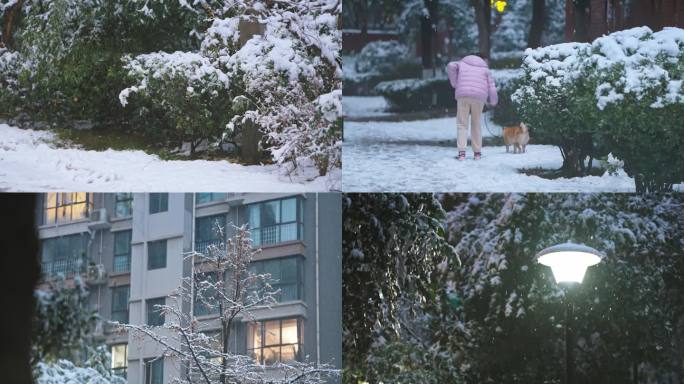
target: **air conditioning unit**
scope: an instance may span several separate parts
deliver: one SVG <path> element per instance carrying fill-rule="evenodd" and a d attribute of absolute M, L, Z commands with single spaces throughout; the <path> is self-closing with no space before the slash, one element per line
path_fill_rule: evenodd
<path fill-rule="evenodd" d="M 90 215 L 90 222 L 87 227 L 91 230 L 106 229 L 110 227 L 109 219 L 106 208 L 101 208 L 92 211 Z"/>
<path fill-rule="evenodd" d="M 93 284 L 101 283 L 105 281 L 106 277 L 106 272 L 105 268 L 103 264 L 88 265 L 86 280 L 90 283 Z"/>

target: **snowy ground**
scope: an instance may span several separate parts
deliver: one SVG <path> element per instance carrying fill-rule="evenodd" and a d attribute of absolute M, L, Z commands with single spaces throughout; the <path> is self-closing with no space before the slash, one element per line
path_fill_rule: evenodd
<path fill-rule="evenodd" d="M 378 96 L 365 97 L 353 96 L 344 96 L 342 99 L 342 109 L 344 116 L 383 116 L 391 114 L 385 110 L 389 107 L 384 97 Z"/>
<path fill-rule="evenodd" d="M 472 151 L 468 148 L 468 161 L 460 162 L 456 159 L 457 151 L 455 147 L 456 131 L 455 118 L 438 118 L 428 120 L 405 122 L 345 122 L 343 156 L 343 189 L 350 192 L 387 191 L 514 192 L 635 192 L 633 179 L 621 171 L 616 175 L 590 176 L 578 178 L 550 180 L 535 176 L 529 176 L 518 172 L 522 168 L 559 169 L 563 161 L 558 147 L 546 145 L 529 145 L 525 154 L 506 153 L 504 146 L 484 147 L 482 161 L 472 161 Z M 490 131 L 483 127 L 484 136 L 500 134 L 500 128 L 489 122 Z M 360 100 L 354 100 L 353 105 L 364 105 Z M 684 191 L 684 183 L 675 188 Z"/>
<path fill-rule="evenodd" d="M 305 175 L 293 180 L 274 165 L 260 166 L 245 166 L 224 161 L 193 160 L 189 161 L 165 161 L 141 151 L 90 151 L 74 148 L 59 148 L 54 145 L 56 139 L 53 133 L 46 131 L 25 130 L 0 123 L 0 191 L 29 191 L 34 192 L 60 190 L 64 191 L 85 190 L 93 192 L 104 191 L 180 191 L 273 192 L 339 190 L 341 173 L 337 171 L 325 177 L 315 177 L 315 169 L 310 169 L 308 182 Z"/>

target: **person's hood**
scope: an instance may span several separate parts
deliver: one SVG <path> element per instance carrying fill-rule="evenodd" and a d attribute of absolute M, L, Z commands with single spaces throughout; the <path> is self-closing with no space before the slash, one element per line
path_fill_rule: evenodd
<path fill-rule="evenodd" d="M 469 55 L 469 56 L 464 57 L 461 61 L 469 65 L 478 67 L 482 67 L 487 68 L 488 66 L 486 62 L 481 58 L 477 56 L 473 55 Z"/>

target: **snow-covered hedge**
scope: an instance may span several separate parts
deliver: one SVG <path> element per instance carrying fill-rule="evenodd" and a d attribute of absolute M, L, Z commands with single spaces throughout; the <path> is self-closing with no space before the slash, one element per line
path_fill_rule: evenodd
<path fill-rule="evenodd" d="M 377 94 L 384 97 L 388 102 L 392 110 L 401 111 L 426 110 L 433 108 L 447 108 L 455 106 L 454 91 L 447 78 L 430 78 L 428 79 L 404 79 L 382 82 L 376 86 L 375 90 Z"/>
<path fill-rule="evenodd" d="M 410 55 L 410 50 L 407 45 L 398 41 L 376 41 L 366 44 L 356 57 L 355 66 L 355 70 L 360 73 L 376 72 L 380 73 L 393 70 L 398 64 L 409 59 Z"/>
<path fill-rule="evenodd" d="M 80 367 L 68 360 L 61 359 L 52 363 L 42 362 L 38 363 L 36 378 L 36 384 L 75 384 L 79 383 L 96 384 L 125 384 L 126 380 L 120 377 L 111 375 L 91 367 Z"/>
<path fill-rule="evenodd" d="M 665 154 L 673 154 L 681 147 L 682 127 L 678 122 L 684 119 L 684 89 L 682 80 L 684 71 L 684 29 L 667 28 L 655 33 L 645 26 L 613 33 L 597 39 L 591 43 L 567 43 L 526 51 L 523 67 L 525 74 L 524 85 L 512 96 L 525 121 L 531 125 L 537 136 L 541 135 L 575 157 L 606 155 L 605 145 L 617 156 L 625 161 L 627 172 L 636 178 L 638 189 L 668 188 L 672 183 L 684 180 L 684 168 L 680 158 L 670 158 Z M 661 170 L 661 163 L 670 163 L 677 171 L 669 172 Z"/>

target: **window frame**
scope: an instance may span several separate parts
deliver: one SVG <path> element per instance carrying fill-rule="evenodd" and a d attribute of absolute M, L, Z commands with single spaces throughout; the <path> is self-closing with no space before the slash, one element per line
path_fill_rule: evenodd
<path fill-rule="evenodd" d="M 88 219 L 93 209 L 92 194 L 87 192 L 49 192 L 44 195 L 44 200 L 42 206 L 42 216 L 44 225 L 54 225 Z M 75 218 L 74 215 L 73 208 L 78 205 L 82 205 L 86 208 L 83 211 L 83 215 Z M 59 214 L 60 209 L 64 211 L 69 210 L 68 219 L 61 219 Z M 51 202 L 50 196 L 54 196 L 54 206 L 50 206 Z M 54 211 L 53 219 L 51 221 L 50 218 L 49 211 Z M 79 200 L 79 195 L 84 195 L 84 200 Z"/>
<path fill-rule="evenodd" d="M 225 201 L 228 195 L 227 192 L 215 192 L 201 193 L 196 193 L 195 205 L 201 205 L 208 204 L 219 201 Z M 208 201 L 201 198 L 205 196 L 208 197 Z"/>
<path fill-rule="evenodd" d="M 112 321 L 118 321 L 124 324 L 128 324 L 130 320 L 130 285 L 122 285 L 118 286 L 111 287 L 111 298 L 112 296 L 111 304 L 111 312 L 110 317 Z M 125 310 L 116 306 L 117 302 L 115 299 L 115 292 L 122 290 L 125 288 L 127 293 L 126 306 Z M 114 319 L 115 315 L 120 313 L 125 313 L 125 323 Z"/>
<path fill-rule="evenodd" d="M 161 312 L 153 307 L 156 305 L 166 305 L 166 297 L 159 297 L 155 298 L 149 298 L 145 300 L 145 324 L 151 326 L 163 326 L 165 323 L 165 315 L 158 312 Z M 158 322 L 150 323 L 150 316 L 151 314 L 162 321 Z M 157 312 L 156 314 L 153 312 Z"/>
<path fill-rule="evenodd" d="M 149 193 L 149 215 L 166 212 L 168 211 L 168 201 L 169 193 Z"/>
<path fill-rule="evenodd" d="M 113 375 L 118 376 L 123 378 L 127 378 L 128 358 L 128 343 L 119 343 L 110 345 L 110 349 L 111 359 L 110 369 Z M 114 348 L 119 346 L 125 346 L 124 356 L 124 360 L 125 365 L 120 367 L 114 367 Z"/>
<path fill-rule="evenodd" d="M 300 255 L 291 255 L 287 256 L 263 260 L 259 260 L 251 262 L 248 268 L 250 273 L 259 274 L 268 273 L 265 268 L 267 263 L 279 262 L 278 269 L 280 276 L 276 277 L 273 276 L 266 282 L 270 284 L 274 291 L 280 289 L 281 289 L 281 294 L 276 297 L 277 303 L 282 303 L 305 300 L 305 288 L 304 290 L 305 273 L 304 258 Z M 294 259 L 296 264 L 296 275 L 295 280 L 283 282 L 281 278 L 282 276 L 282 265 L 284 260 L 288 260 L 290 259 Z M 296 289 L 296 298 L 289 300 L 282 300 L 282 288 L 285 286 L 294 286 Z M 257 268 L 258 265 L 262 268 Z"/>
<path fill-rule="evenodd" d="M 164 357 L 162 356 L 160 357 L 151 358 L 147 359 L 144 359 L 145 367 L 145 384 L 155 384 L 159 383 L 163 384 L 164 380 Z M 151 381 L 155 378 L 151 376 L 152 368 L 156 364 L 160 364 L 160 368 L 161 378 L 157 381 Z"/>
<path fill-rule="evenodd" d="M 133 194 L 129 192 L 125 193 L 115 193 L 114 202 L 115 202 L 114 207 L 114 217 L 119 218 L 127 218 L 132 216 L 133 210 Z M 119 215 L 118 206 L 123 203 L 127 206 L 128 214 L 126 215 Z"/>
<path fill-rule="evenodd" d="M 253 203 L 246 205 L 247 214 L 246 215 L 252 239 L 253 245 L 258 247 L 271 246 L 294 241 L 304 241 L 304 203 L 302 198 L 298 196 L 290 196 L 286 197 Z M 264 206 L 274 202 L 278 202 L 278 222 L 271 225 L 264 225 Z M 295 220 L 283 221 L 283 201 L 295 200 Z M 295 239 L 282 240 L 282 235 L 283 227 L 294 224 L 296 232 Z M 264 231 L 268 229 L 275 229 L 275 241 L 264 242 Z M 256 207 L 259 209 L 259 226 L 254 226 L 251 220 L 251 210 Z"/>
<path fill-rule="evenodd" d="M 206 253 L 207 246 L 224 241 L 226 239 L 221 239 L 217 237 L 214 231 L 214 224 L 216 220 L 223 221 L 220 223 L 225 229 L 227 221 L 227 217 L 226 213 L 217 214 L 208 216 L 198 217 L 195 218 L 195 237 L 194 241 L 195 251 L 199 253 Z M 200 239 L 200 221 L 204 221 L 206 220 L 211 221 L 212 228 L 210 232 L 212 233 L 212 238 L 208 239 Z M 224 230 L 224 237 L 226 236 L 226 232 Z"/>
<path fill-rule="evenodd" d="M 112 269 L 113 273 L 123 273 L 130 272 L 131 264 L 131 259 L 132 247 L 131 243 L 132 239 L 132 230 L 124 230 L 120 231 L 112 232 L 114 239 Z M 117 253 L 117 238 L 124 235 L 124 234 L 128 234 L 127 252 Z M 126 264 L 126 268 L 122 270 L 117 270 L 117 259 L 119 259 L 124 256 L 127 260 Z"/>
<path fill-rule="evenodd" d="M 302 361 L 302 350 L 304 343 L 304 336 L 303 332 L 304 326 L 302 318 L 290 316 L 281 318 L 260 320 L 250 322 L 248 327 L 247 342 L 247 351 L 248 355 L 255 359 L 257 364 L 270 365 L 278 362 L 282 362 L 282 348 L 297 345 L 297 351 L 294 361 Z M 297 343 L 283 343 L 283 322 L 289 320 L 296 320 L 297 328 Z M 279 344 L 267 344 L 266 339 L 266 323 L 277 321 L 279 329 Z M 278 359 L 271 363 L 266 363 L 264 359 L 264 351 L 270 348 L 279 348 Z M 258 327 L 260 342 L 260 347 L 253 348 L 254 340 L 254 327 Z M 259 351 L 259 357 L 256 356 L 256 351 Z"/>
<path fill-rule="evenodd" d="M 168 248 L 167 239 L 159 239 L 161 240 L 149 241 L 147 243 L 147 270 L 163 269 L 167 267 L 168 252 Z M 159 263 L 153 265 L 152 260 L 153 260 L 151 256 L 152 254 L 151 250 L 159 244 L 159 249 L 163 249 L 163 263 L 159 262 Z M 158 256 L 154 258 L 156 259 Z"/>

